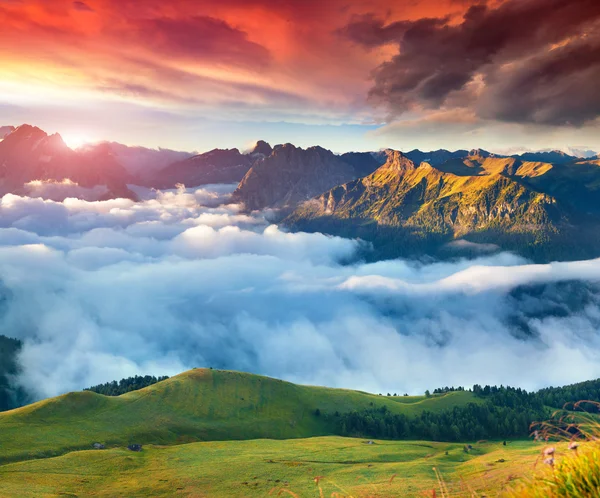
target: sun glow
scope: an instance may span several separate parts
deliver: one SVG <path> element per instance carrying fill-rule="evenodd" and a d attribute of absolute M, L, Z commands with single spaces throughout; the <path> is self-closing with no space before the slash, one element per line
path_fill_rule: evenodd
<path fill-rule="evenodd" d="M 96 141 L 87 135 L 80 133 L 67 133 L 62 136 L 63 140 L 68 147 L 72 149 L 76 149 L 88 144 Z"/>

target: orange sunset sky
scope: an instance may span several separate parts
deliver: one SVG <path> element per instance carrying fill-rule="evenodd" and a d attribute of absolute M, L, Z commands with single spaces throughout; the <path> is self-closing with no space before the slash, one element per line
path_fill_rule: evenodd
<path fill-rule="evenodd" d="M 18 125 L 25 122 L 83 140 L 111 140 L 154 147 L 159 146 L 189 150 L 245 146 L 258 139 L 307 145 L 319 144 L 337 151 L 377 149 L 386 146 L 402 149 L 463 148 L 482 147 L 497 151 L 533 148 L 586 147 L 600 149 L 599 119 L 600 109 L 600 3 L 596 0 L 514 0 L 500 1 L 444 0 L 369 1 L 327 0 L 144 0 L 0 0 L 0 125 Z"/>

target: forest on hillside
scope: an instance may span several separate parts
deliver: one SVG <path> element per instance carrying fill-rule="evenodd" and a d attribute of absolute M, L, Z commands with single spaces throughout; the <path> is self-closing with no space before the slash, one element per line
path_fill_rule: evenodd
<path fill-rule="evenodd" d="M 583 411 L 590 413 L 598 413 L 600 398 L 600 379 L 561 387 L 550 387 L 534 392 L 528 392 L 520 388 L 474 385 L 472 391 L 481 402 L 436 412 L 426 411 L 417 416 L 411 417 L 401 414 L 392 414 L 383 406 L 344 413 L 318 414 L 329 418 L 335 425 L 340 435 L 370 437 L 382 439 L 423 439 L 443 441 L 456 441 L 507 438 L 521 438 L 528 437 L 537 429 L 541 429 L 544 422 L 555 420 L 556 428 L 564 426 L 560 419 L 564 412 Z M 433 395 L 427 392 L 427 396 L 442 396 L 448 392 L 465 389 L 446 387 L 434 390 Z"/>
<path fill-rule="evenodd" d="M 144 376 L 140 376 L 136 375 L 136 376 L 123 379 L 119 381 L 113 381 L 93 386 L 85 389 L 87 391 L 91 391 L 108 396 L 118 396 L 133 391 L 141 389 L 165 380 L 169 378 L 168 376 L 161 376 L 157 377 L 148 375 Z"/>

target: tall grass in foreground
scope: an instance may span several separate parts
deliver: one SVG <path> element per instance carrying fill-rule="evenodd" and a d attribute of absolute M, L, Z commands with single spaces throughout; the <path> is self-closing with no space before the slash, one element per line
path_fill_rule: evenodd
<path fill-rule="evenodd" d="M 518 486 L 506 492 L 503 496 L 525 498 L 557 498 L 561 497 L 584 498 L 600 497 L 600 420 L 597 415 L 576 411 L 555 418 L 545 424 L 540 436 L 549 442 L 536 463 L 536 472 L 533 477 L 527 479 Z M 582 401 L 574 404 L 573 409 L 578 410 L 590 405 L 599 408 L 600 404 L 595 402 Z M 543 465 L 541 469 L 537 465 L 540 461 Z M 554 446 L 550 441 L 560 442 Z"/>

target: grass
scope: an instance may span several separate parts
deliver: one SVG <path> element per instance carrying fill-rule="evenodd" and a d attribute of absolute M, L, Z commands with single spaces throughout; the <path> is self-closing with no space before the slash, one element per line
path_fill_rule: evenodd
<path fill-rule="evenodd" d="M 375 441 L 372 445 L 361 439 L 334 437 L 319 437 L 284 441 L 272 440 L 228 441 L 193 443 L 166 447 L 150 446 L 137 453 L 118 448 L 74 452 L 58 457 L 0 465 L 0 496 L 38 497 L 43 496 L 133 496 L 258 497 L 270 496 L 325 497 L 393 497 L 432 496 L 432 489 L 439 489 L 434 467 L 442 475 L 451 496 L 472 496 L 471 492 L 494 496 L 515 479 L 530 471 L 541 446 L 530 441 L 512 442 L 505 446 L 500 442 L 473 443 L 473 449 L 465 454 L 462 444 L 412 441 Z"/>
<path fill-rule="evenodd" d="M 334 434 L 334 429 L 326 417 L 314 415 L 317 408 L 323 413 L 344 412 L 385 405 L 393 413 L 417 414 L 425 410 L 436 411 L 478 401 L 470 392 L 455 392 L 433 397 L 388 397 L 348 390 L 297 385 L 266 377 L 237 372 L 202 369 L 195 369 L 143 389 L 116 397 L 107 397 L 89 391 L 72 393 L 0 414 L 0 463 L 57 456 L 72 451 L 90 448 L 92 443 L 100 442 L 109 446 L 123 446 L 132 443 L 167 445 L 213 440 L 244 440 L 262 438 L 280 439 L 301 438 Z"/>
<path fill-rule="evenodd" d="M 575 413 L 558 411 L 562 416 L 545 424 L 543 435 L 555 441 L 559 440 L 558 444 L 547 444 L 543 452 L 538 459 L 541 464 L 536 473 L 531 477 L 510 490 L 505 496 L 509 498 L 588 498 L 600 496 L 600 422 L 597 412 L 600 407 L 600 403 L 592 401 L 581 401 L 574 404 L 573 408 L 585 410 L 592 408 L 591 412 L 581 411 Z"/>
<path fill-rule="evenodd" d="M 536 473 L 533 478 L 527 479 L 506 493 L 506 497 L 523 498 L 558 498 L 562 497 L 577 498 L 587 498 L 600 496 L 600 444 L 591 442 L 584 445 L 576 451 L 569 451 L 567 442 L 553 447 L 560 456 L 554 457 L 556 463 L 551 465 L 540 463 Z M 543 462 L 541 456 L 539 462 Z"/>

